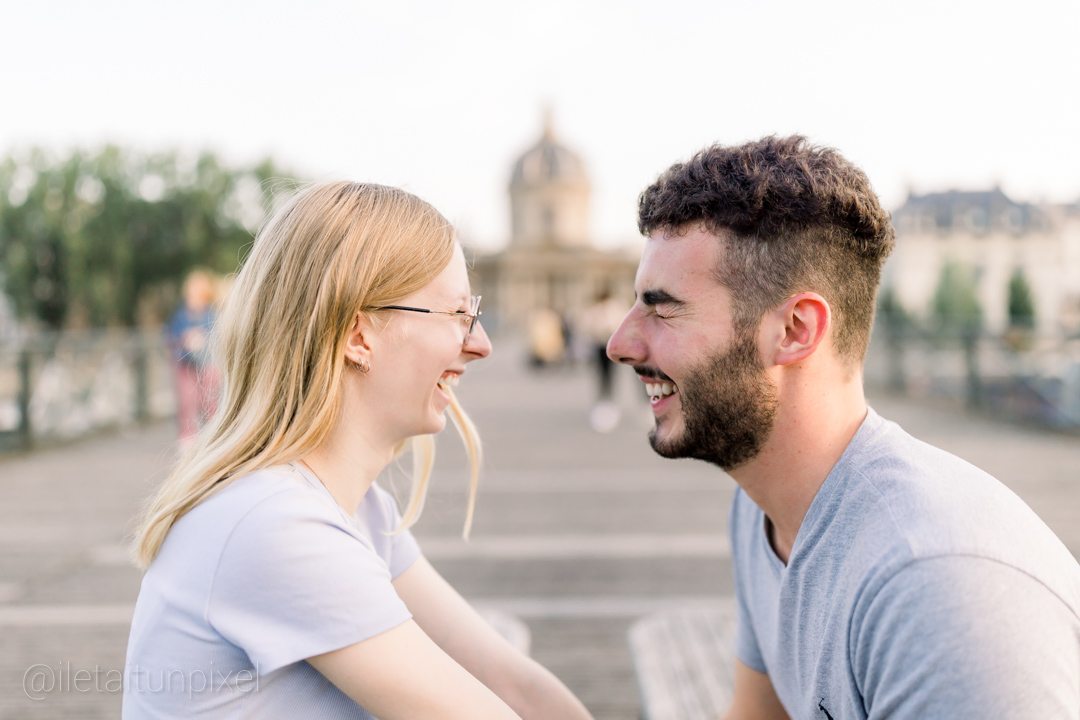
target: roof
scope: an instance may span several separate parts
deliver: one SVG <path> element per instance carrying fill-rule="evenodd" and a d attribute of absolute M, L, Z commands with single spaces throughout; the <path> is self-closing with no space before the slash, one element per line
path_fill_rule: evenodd
<path fill-rule="evenodd" d="M 512 188 L 564 182 L 588 182 L 583 163 L 579 156 L 561 144 L 555 139 L 550 120 L 548 119 L 542 136 L 539 141 L 523 154 L 514 164 L 510 184 Z"/>
<path fill-rule="evenodd" d="M 1015 232 L 1043 229 L 1049 224 L 1049 217 L 1038 207 L 1028 203 L 1019 203 L 1012 200 L 998 187 L 988 191 L 966 191 L 954 190 L 923 195 L 910 194 L 904 204 L 893 213 L 893 222 L 898 230 L 913 229 L 935 229 L 939 231 L 962 230 L 975 231 L 1004 230 Z"/>

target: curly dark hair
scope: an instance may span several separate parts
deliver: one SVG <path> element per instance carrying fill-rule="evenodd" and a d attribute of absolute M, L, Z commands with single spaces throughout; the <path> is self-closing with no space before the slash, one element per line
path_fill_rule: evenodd
<path fill-rule="evenodd" d="M 858 366 L 864 358 L 873 324 L 875 301 L 882 265 L 894 246 L 894 231 L 866 175 L 834 150 L 810 145 L 804 136 L 770 137 L 737 146 L 713 145 L 686 162 L 673 165 L 639 196 L 639 230 L 646 236 L 658 230 L 678 235 L 701 225 L 722 240 L 726 250 L 722 266 L 716 269 L 717 280 L 733 293 L 736 327 L 744 333 L 756 328 L 764 313 L 800 291 L 814 291 L 826 298 L 833 311 L 835 348 L 841 359 Z"/>

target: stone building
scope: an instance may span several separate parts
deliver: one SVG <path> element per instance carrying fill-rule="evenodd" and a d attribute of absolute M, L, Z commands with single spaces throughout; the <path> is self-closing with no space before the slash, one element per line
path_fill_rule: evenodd
<path fill-rule="evenodd" d="M 892 214 L 897 234 L 896 249 L 884 268 L 882 287 L 892 289 L 906 310 L 928 316 L 944 266 L 951 261 L 972 271 L 986 331 L 1002 334 L 1008 327 L 1008 284 L 1014 272 L 1020 268 L 1033 294 L 1037 332 L 1045 336 L 1072 335 L 1080 332 L 1080 205 L 1038 205 L 1015 202 L 998 189 L 976 192 L 953 191 L 923 195 L 910 194 L 905 203 Z"/>
<path fill-rule="evenodd" d="M 549 115 L 540 139 L 514 162 L 510 178 L 511 232 L 508 245 L 503 251 L 473 258 L 473 291 L 484 296 L 485 320 L 492 329 L 522 329 L 533 310 L 550 309 L 572 322 L 579 312 L 593 303 L 597 295 L 606 290 L 630 303 L 633 297 L 633 283 L 640 253 L 638 247 L 606 252 L 593 246 L 589 225 L 590 184 L 582 159 L 559 142 L 555 136 Z"/>

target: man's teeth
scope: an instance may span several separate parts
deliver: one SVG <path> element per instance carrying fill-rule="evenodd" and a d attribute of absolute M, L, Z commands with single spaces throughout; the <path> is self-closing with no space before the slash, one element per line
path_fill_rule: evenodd
<path fill-rule="evenodd" d="M 661 383 L 645 383 L 645 387 L 648 395 L 651 397 L 662 397 L 670 395 L 677 391 L 677 387 L 674 383 L 665 382 Z"/>

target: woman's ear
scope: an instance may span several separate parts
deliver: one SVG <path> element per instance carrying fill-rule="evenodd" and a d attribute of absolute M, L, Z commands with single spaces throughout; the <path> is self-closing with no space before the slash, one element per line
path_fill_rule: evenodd
<path fill-rule="evenodd" d="M 827 301 L 817 293 L 803 292 L 791 297 L 771 313 L 777 332 L 773 335 L 779 340 L 771 350 L 774 365 L 786 366 L 805 359 L 815 352 L 825 337 L 831 325 L 831 309 Z"/>
<path fill-rule="evenodd" d="M 372 356 L 370 342 L 375 333 L 375 329 L 367 315 L 362 312 L 357 312 L 347 335 L 345 345 L 345 358 L 359 367 L 370 367 Z"/>

